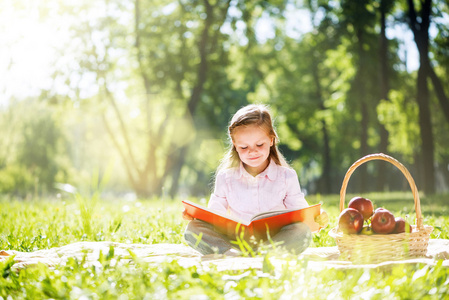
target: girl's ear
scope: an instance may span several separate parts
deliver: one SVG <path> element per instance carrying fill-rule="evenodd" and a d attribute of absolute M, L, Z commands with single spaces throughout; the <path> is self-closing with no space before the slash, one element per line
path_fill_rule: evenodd
<path fill-rule="evenodd" d="M 270 147 L 273 146 L 274 142 L 274 137 L 272 137 L 270 143 Z"/>

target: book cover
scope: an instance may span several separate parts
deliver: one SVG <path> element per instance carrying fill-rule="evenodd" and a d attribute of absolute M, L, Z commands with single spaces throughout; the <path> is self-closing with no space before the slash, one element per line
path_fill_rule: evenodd
<path fill-rule="evenodd" d="M 312 205 L 306 208 L 295 210 L 280 210 L 261 213 L 253 216 L 250 222 L 246 222 L 207 208 L 187 200 L 183 200 L 182 202 L 187 213 L 195 218 L 214 225 L 217 230 L 229 236 L 235 236 L 237 233 L 236 228 L 240 228 L 245 230 L 245 234 L 254 235 L 258 238 L 266 238 L 268 229 L 270 236 L 274 236 L 282 227 L 295 222 L 302 222 L 308 225 L 313 233 L 321 229 L 319 224 L 314 221 L 315 217 L 320 214 L 321 204 Z"/>

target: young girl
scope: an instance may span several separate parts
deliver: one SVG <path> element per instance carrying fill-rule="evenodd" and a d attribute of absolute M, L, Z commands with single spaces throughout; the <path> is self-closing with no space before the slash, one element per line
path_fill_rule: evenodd
<path fill-rule="evenodd" d="M 296 172 L 288 165 L 276 145 L 278 137 L 273 127 L 271 117 L 267 107 L 260 105 L 249 105 L 242 108 L 233 116 L 228 129 L 228 133 L 232 143 L 230 148 L 217 171 L 215 182 L 215 188 L 208 204 L 209 208 L 232 215 L 243 220 L 248 220 L 257 213 L 273 210 L 284 209 L 300 209 L 308 206 L 300 187 Z M 205 255 L 216 253 L 228 255 L 238 255 L 239 253 L 231 242 L 232 237 L 227 236 L 215 231 L 211 224 L 195 219 L 183 211 L 183 218 L 190 220 L 184 235 L 186 241 L 192 247 Z M 311 239 L 311 232 L 308 226 L 303 223 L 299 222 L 285 226 L 272 239 L 275 243 L 280 242 L 287 250 L 299 254 L 307 248 Z M 328 216 L 323 210 L 316 220 L 324 228 L 328 222 Z M 198 237 L 202 238 L 198 242 Z"/>

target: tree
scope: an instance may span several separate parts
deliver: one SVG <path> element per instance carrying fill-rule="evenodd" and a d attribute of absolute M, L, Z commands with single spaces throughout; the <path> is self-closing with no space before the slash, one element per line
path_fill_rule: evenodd
<path fill-rule="evenodd" d="M 17 159 L 18 164 L 24 167 L 34 179 L 35 183 L 35 193 L 44 194 L 52 192 L 59 173 L 59 180 L 64 180 L 67 176 L 67 171 L 61 158 L 61 153 L 66 153 L 66 141 L 62 130 L 54 114 L 49 108 L 37 106 L 33 112 L 35 114 L 24 123 L 22 128 L 23 138 L 18 150 Z"/>
<path fill-rule="evenodd" d="M 348 95 L 348 103 L 355 110 L 354 114 L 359 124 L 359 158 L 372 152 L 369 143 L 369 128 L 372 127 L 378 129 L 380 125 L 375 114 L 378 101 L 381 98 L 377 87 L 380 78 L 376 76 L 377 72 L 377 53 L 378 45 L 377 40 L 378 36 L 374 29 L 376 20 L 373 5 L 370 1 L 342 1 L 342 21 L 345 25 L 347 29 L 347 34 L 355 39 L 355 43 L 348 51 L 354 54 L 354 64 L 356 67 L 356 73 L 352 81 L 351 88 Z M 366 166 L 361 166 L 359 172 L 359 186 L 361 191 L 367 191 L 368 187 L 368 175 Z"/>
<path fill-rule="evenodd" d="M 80 77 L 90 74 L 96 79 L 92 84 L 98 90 L 82 102 L 91 101 L 91 108 L 102 116 L 103 123 L 115 149 L 118 151 L 131 186 L 138 195 L 145 197 L 161 194 L 165 186 L 172 196 L 176 194 L 182 170 L 191 144 L 202 130 L 197 130 L 197 121 L 207 119 L 199 113 L 205 111 L 200 107 L 209 94 L 219 93 L 230 86 L 222 83 L 227 79 L 216 80 L 227 56 L 223 43 L 226 37 L 219 30 L 227 18 L 230 1 L 204 1 L 192 3 L 187 1 L 156 1 L 146 2 L 135 0 L 131 1 L 107 1 L 101 4 L 104 8 L 104 13 L 95 19 L 79 18 L 73 30 L 74 38 L 72 47 L 81 47 L 82 52 L 76 52 Z M 89 15 L 89 10 L 97 7 L 74 6 L 72 14 Z M 76 89 L 80 88 L 72 81 L 70 73 L 67 80 Z M 119 18 L 124 15 L 133 22 L 124 22 Z M 120 17 L 115 13 L 120 10 Z M 216 82 L 220 83 L 218 89 Z"/>
<path fill-rule="evenodd" d="M 177 37 L 180 42 L 172 46 L 168 53 L 169 59 L 164 61 L 161 69 L 166 71 L 165 79 L 174 87 L 174 97 L 180 101 L 184 110 L 181 114 L 181 118 L 187 119 L 198 116 L 197 111 L 200 104 L 208 91 L 205 85 L 209 81 L 211 87 L 215 86 L 211 80 L 214 76 L 214 57 L 221 57 L 226 58 L 226 53 L 223 53 L 222 42 L 224 36 L 218 30 L 226 20 L 230 1 L 217 1 L 213 3 L 209 0 L 205 0 L 197 4 L 177 2 L 177 10 L 170 15 L 174 25 L 172 36 L 167 34 L 167 26 L 163 27 L 163 34 L 172 40 Z M 148 31 L 151 26 L 162 26 L 153 24 L 147 19 L 143 19 L 141 15 L 144 11 L 140 11 L 139 0 L 135 0 L 135 6 L 136 24 L 135 28 L 137 57 L 140 72 L 145 88 L 146 95 L 150 95 L 154 83 L 150 75 L 156 68 L 151 66 L 154 62 L 150 59 L 153 54 L 152 44 L 154 36 L 145 35 L 143 30 L 139 30 L 140 26 Z M 180 177 L 190 145 L 186 143 L 177 147 L 173 142 L 169 148 L 175 150 L 168 153 L 162 177 L 159 186 L 163 184 L 167 176 L 171 176 L 171 184 L 170 195 L 174 196 L 177 192 Z M 162 138 L 167 133 L 162 123 L 157 136 L 149 136 L 148 155 L 147 163 L 156 164 L 154 151 Z M 146 171 L 158 169 L 156 165 L 147 165 Z M 146 7 L 146 13 L 153 13 L 154 7 Z M 189 22 L 199 24 L 193 28 L 189 28 Z M 156 21 L 164 23 L 164 19 Z M 188 35 L 193 32 L 191 39 Z M 177 62 L 177 66 L 172 64 Z"/>

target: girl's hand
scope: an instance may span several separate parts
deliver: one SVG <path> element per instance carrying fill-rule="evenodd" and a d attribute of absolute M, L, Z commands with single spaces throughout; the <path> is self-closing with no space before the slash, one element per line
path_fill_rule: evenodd
<path fill-rule="evenodd" d="M 186 211 L 185 209 L 182 213 L 182 217 L 185 221 L 186 220 L 190 221 L 194 219 L 193 217 L 186 212 Z"/>
<path fill-rule="evenodd" d="M 329 218 L 327 213 L 326 213 L 322 208 L 319 216 L 315 217 L 315 223 L 316 221 L 319 225 L 320 223 L 321 228 L 326 228 L 329 222 Z"/>

